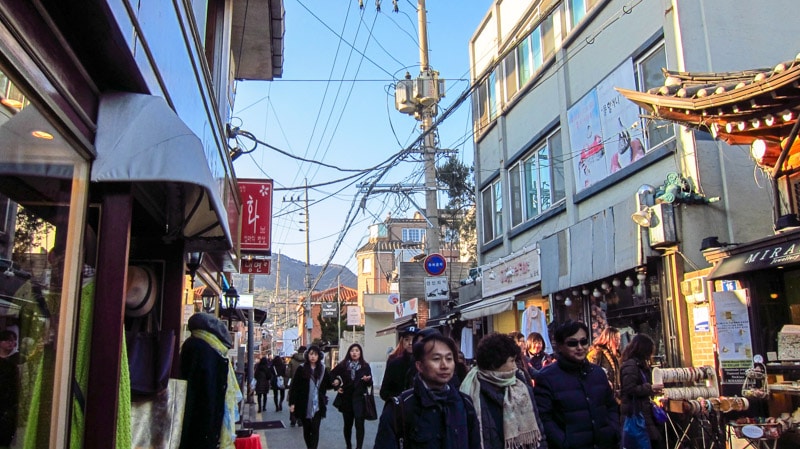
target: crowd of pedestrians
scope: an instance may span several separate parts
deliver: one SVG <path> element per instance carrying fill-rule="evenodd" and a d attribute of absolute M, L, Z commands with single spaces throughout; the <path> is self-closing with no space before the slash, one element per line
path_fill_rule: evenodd
<path fill-rule="evenodd" d="M 389 354 L 379 394 L 384 403 L 373 448 L 435 449 L 651 449 L 660 447 L 663 437 L 652 416 L 651 398 L 662 392 L 663 385 L 652 385 L 650 361 L 655 349 L 653 340 L 643 334 L 636 335 L 620 355 L 620 332 L 612 327 L 605 328 L 590 346 L 590 329 L 583 322 L 569 321 L 556 327 L 552 334 L 554 353 L 547 353 L 544 337 L 535 331 L 526 336 L 518 332 L 486 335 L 478 342 L 471 367 L 453 340 L 434 329 L 407 328 L 400 331 L 398 346 Z M 281 411 L 286 387 L 291 426 L 302 425 L 306 449 L 319 449 L 320 424 L 327 414 L 327 390 L 336 392 L 332 405 L 343 417 L 342 433 L 347 449 L 365 447 L 366 396 L 372 395 L 373 373 L 360 344 L 352 344 L 331 370 L 324 368 L 324 354 L 318 346 L 301 347 L 286 365 L 281 357 L 261 359 L 255 373 L 259 412 L 266 411 L 269 389 L 273 390 L 275 409 Z M 638 426 L 638 435 L 633 435 L 633 426 Z"/>
<path fill-rule="evenodd" d="M 644 334 L 636 335 L 620 356 L 620 332 L 612 327 L 605 329 L 591 346 L 588 325 L 577 321 L 568 321 L 558 326 L 553 333 L 554 354 L 546 354 L 544 337 L 536 331 L 527 336 L 518 332 L 486 335 L 478 343 L 473 367 L 468 368 L 454 341 L 435 330 L 410 328 L 403 331 L 397 347 L 389 356 L 380 394 L 385 403 L 375 440 L 374 448 L 436 449 L 584 449 L 650 449 L 658 447 L 662 437 L 652 417 L 651 397 L 661 393 L 663 386 L 652 384 L 649 362 L 655 349 L 652 340 Z M 635 440 L 624 430 L 643 414 L 648 438 Z"/>

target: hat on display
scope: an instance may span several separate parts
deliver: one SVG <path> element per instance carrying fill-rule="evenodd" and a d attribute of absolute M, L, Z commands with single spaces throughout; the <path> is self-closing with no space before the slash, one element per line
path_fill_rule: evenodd
<path fill-rule="evenodd" d="M 156 278 L 155 273 L 151 267 L 135 265 L 128 266 L 127 281 L 127 285 L 125 301 L 125 314 L 129 317 L 141 317 L 147 314 L 152 310 L 156 300 L 157 290 Z"/>

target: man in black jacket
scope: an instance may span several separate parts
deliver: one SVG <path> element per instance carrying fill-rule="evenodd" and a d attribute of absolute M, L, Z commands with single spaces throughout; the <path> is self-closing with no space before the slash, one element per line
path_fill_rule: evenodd
<path fill-rule="evenodd" d="M 375 442 L 375 448 L 390 449 L 402 448 L 409 449 L 480 449 L 481 445 L 478 419 L 469 396 L 461 393 L 449 384 L 455 372 L 455 360 L 458 350 L 453 340 L 438 333 L 432 333 L 413 345 L 415 365 L 418 375 L 414 380 L 413 388 L 405 391 L 386 406 L 381 416 Z"/>
<path fill-rule="evenodd" d="M 581 449 L 585 448 L 614 449 L 619 448 L 620 434 L 619 412 L 617 404 L 605 373 L 599 366 L 586 361 L 589 347 L 589 330 L 583 322 L 568 321 L 557 328 L 554 334 L 556 343 L 557 361 L 545 367 L 536 375 L 534 393 L 549 449 Z"/>

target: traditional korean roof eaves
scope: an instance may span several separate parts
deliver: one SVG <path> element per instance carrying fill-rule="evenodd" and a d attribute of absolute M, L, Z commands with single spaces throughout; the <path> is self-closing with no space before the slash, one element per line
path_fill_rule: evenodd
<path fill-rule="evenodd" d="M 616 88 L 625 97 L 652 113 L 654 118 L 669 120 L 697 129 L 701 129 L 731 144 L 750 144 L 755 138 L 778 142 L 788 135 L 800 111 L 800 53 L 795 59 L 777 65 L 771 69 L 756 69 L 737 72 L 715 73 L 692 73 L 663 70 L 665 77 L 665 86 L 640 92 Z"/>

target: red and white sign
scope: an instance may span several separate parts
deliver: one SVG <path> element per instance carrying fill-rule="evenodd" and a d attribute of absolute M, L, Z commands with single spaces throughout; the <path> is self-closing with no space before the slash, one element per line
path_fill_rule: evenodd
<path fill-rule="evenodd" d="M 241 250 L 243 254 L 250 254 L 271 255 L 272 199 L 273 195 L 273 180 L 267 179 L 239 179 L 238 184 L 242 205 L 241 234 Z"/>
<path fill-rule="evenodd" d="M 271 274 L 271 259 L 242 259 L 240 265 L 240 274 Z"/>

